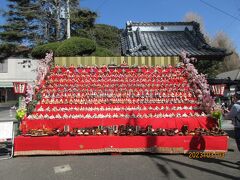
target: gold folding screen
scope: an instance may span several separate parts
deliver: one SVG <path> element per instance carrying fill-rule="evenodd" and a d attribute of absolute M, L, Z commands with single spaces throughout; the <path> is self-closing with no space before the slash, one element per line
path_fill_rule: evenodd
<path fill-rule="evenodd" d="M 168 57 L 130 57 L 126 56 L 116 57 L 100 57 L 91 56 L 87 57 L 55 57 L 54 60 L 56 65 L 59 65 L 64 66 L 64 65 L 68 66 L 72 65 L 76 66 L 81 65 L 85 66 L 86 65 L 103 65 L 114 64 L 119 65 L 124 61 L 129 65 L 149 65 L 147 66 L 162 65 L 160 66 L 168 65 L 170 64 L 174 66 L 175 65 L 179 62 L 179 58 L 178 56 Z"/>

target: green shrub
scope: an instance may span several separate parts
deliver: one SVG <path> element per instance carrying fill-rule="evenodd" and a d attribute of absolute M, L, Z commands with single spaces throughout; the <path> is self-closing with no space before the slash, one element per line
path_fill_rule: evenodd
<path fill-rule="evenodd" d="M 51 43 L 50 43 L 42 45 L 36 46 L 32 51 L 31 55 L 35 58 L 36 58 L 40 59 L 45 57 L 46 53 L 50 53 L 48 52 L 53 51 L 54 55 L 57 49 L 60 45 L 62 43 L 58 42 L 53 42 Z"/>
<path fill-rule="evenodd" d="M 110 57 L 115 55 L 109 50 L 105 48 L 101 47 L 97 47 L 95 51 L 95 52 L 92 53 L 92 56 L 105 57 L 109 56 L 107 57 L 111 56 Z"/>
<path fill-rule="evenodd" d="M 96 47 L 96 46 L 95 42 L 89 39 L 76 37 L 72 37 L 72 38 L 66 40 L 62 42 L 60 46 L 58 48 L 56 52 L 56 56 L 60 57 L 63 56 L 67 57 L 76 56 L 81 56 L 86 55 L 86 56 L 91 54 L 95 51 Z"/>

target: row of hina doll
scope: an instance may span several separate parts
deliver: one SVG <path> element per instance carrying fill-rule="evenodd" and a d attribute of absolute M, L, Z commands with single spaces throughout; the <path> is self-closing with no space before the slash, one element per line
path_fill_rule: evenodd
<path fill-rule="evenodd" d="M 99 111 L 132 111 L 130 112 L 139 111 L 180 111 L 185 110 L 185 111 L 189 110 L 193 110 L 197 111 L 201 108 L 196 105 L 189 105 L 191 106 L 182 105 L 174 106 L 176 105 L 171 106 L 165 105 L 159 106 L 155 105 L 151 106 L 147 106 L 143 105 L 143 106 L 138 105 L 136 106 L 93 106 L 59 106 L 61 107 L 55 106 L 47 106 L 45 107 L 41 106 L 36 109 L 36 112 L 59 112 L 57 111 L 66 112 L 70 111 L 73 112 L 88 111 L 92 112 Z"/>
<path fill-rule="evenodd" d="M 193 98 L 190 99 L 186 98 L 182 99 L 178 98 L 109 98 L 88 98 L 84 97 L 86 98 L 64 98 L 46 99 L 42 99 L 41 102 L 43 104 L 172 104 L 197 104 L 199 103 L 198 100 L 197 100 Z"/>
<path fill-rule="evenodd" d="M 149 91 L 138 91 L 136 92 L 132 91 L 106 90 L 105 91 L 99 90 L 93 90 L 95 91 L 80 92 L 82 93 L 73 92 L 69 92 L 65 93 L 60 91 L 59 92 L 51 93 L 47 91 L 47 92 L 42 93 L 42 97 L 46 99 L 50 99 L 69 98 L 161 98 L 176 98 L 183 99 L 196 97 L 190 92 L 180 92 L 169 90 L 169 92 Z"/>
<path fill-rule="evenodd" d="M 100 114 L 94 113 L 83 113 L 85 114 L 78 113 L 74 114 L 66 113 L 59 113 L 55 115 L 54 114 L 42 113 L 38 113 L 38 112 L 28 116 L 28 119 L 34 119 L 38 120 L 43 119 L 50 119 L 48 120 L 57 119 L 117 119 L 121 118 L 126 119 L 135 119 L 158 118 L 177 118 L 202 117 L 206 117 L 206 115 L 204 112 L 200 113 L 199 112 L 195 112 L 185 113 L 187 112 L 181 113 L 177 112 L 165 113 L 140 113 L 140 112 L 133 114 L 135 113 L 98 113 Z"/>

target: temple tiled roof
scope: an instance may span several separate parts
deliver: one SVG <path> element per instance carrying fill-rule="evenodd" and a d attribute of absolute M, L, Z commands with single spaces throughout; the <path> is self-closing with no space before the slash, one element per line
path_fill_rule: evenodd
<path fill-rule="evenodd" d="M 154 22 L 150 23 L 134 22 L 127 22 L 125 31 L 121 34 L 121 47 L 122 55 L 129 56 L 179 56 L 182 50 L 187 51 L 191 56 L 200 57 L 216 57 L 223 58 L 226 54 L 226 50 L 212 47 L 207 44 L 204 38 L 202 33 L 200 31 L 199 24 L 195 22 Z"/>

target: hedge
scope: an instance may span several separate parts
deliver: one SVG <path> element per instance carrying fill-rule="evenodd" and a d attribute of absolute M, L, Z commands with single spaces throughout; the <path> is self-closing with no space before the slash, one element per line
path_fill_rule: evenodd
<path fill-rule="evenodd" d="M 50 43 L 42 45 L 37 46 L 33 49 L 31 53 L 32 57 L 40 59 L 45 57 L 46 53 L 50 53 L 48 52 L 53 51 L 54 55 L 57 49 L 60 45 L 62 43 L 58 42 L 52 42 L 54 43 Z"/>
<path fill-rule="evenodd" d="M 62 42 L 60 46 L 57 48 L 55 56 L 62 57 L 81 56 L 85 55 L 86 56 L 91 54 L 96 50 L 96 46 L 95 42 L 91 40 L 86 38 L 73 37 L 71 38 L 66 40 Z"/>

